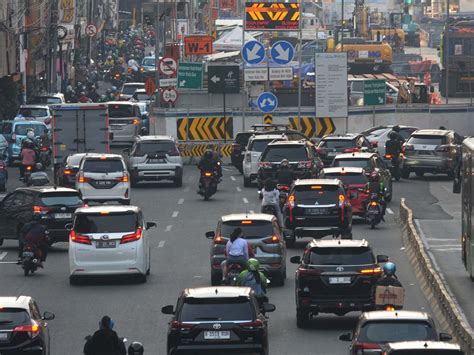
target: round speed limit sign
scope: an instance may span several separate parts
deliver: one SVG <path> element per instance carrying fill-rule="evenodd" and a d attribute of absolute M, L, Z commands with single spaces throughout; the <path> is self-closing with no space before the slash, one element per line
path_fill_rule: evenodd
<path fill-rule="evenodd" d="M 171 103 L 173 104 L 177 101 L 178 97 L 178 93 L 176 89 L 174 88 L 169 88 L 162 91 L 162 100 L 167 103 Z"/>

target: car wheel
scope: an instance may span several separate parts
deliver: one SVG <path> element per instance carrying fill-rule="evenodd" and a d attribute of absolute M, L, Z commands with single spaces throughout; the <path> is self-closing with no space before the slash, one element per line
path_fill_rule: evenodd
<path fill-rule="evenodd" d="M 403 169 L 401 173 L 402 178 L 407 179 L 409 179 L 410 173 L 410 171 L 405 169 Z"/>
<path fill-rule="evenodd" d="M 172 181 L 174 181 L 174 186 L 177 187 L 182 187 L 183 183 L 183 181 L 182 177 L 178 177 L 180 178 L 176 178 Z"/>
<path fill-rule="evenodd" d="M 310 316 L 308 312 L 297 311 L 296 319 L 297 321 L 297 327 L 300 328 L 304 328 L 308 327 L 310 319 Z"/>
<path fill-rule="evenodd" d="M 417 177 L 423 177 L 424 176 L 424 172 L 420 171 L 416 171 L 415 173 Z"/>
<path fill-rule="evenodd" d="M 79 279 L 79 277 L 77 276 L 71 276 L 70 275 L 69 280 L 70 285 L 78 285 L 80 284 Z"/>
<path fill-rule="evenodd" d="M 121 200 L 120 204 L 121 203 L 123 205 L 130 205 L 131 201 L 129 200 Z"/>
<path fill-rule="evenodd" d="M 251 180 L 250 178 L 246 178 L 244 175 L 243 182 L 244 187 L 251 187 Z"/>
<path fill-rule="evenodd" d="M 211 273 L 211 285 L 213 286 L 217 286 L 221 285 L 222 281 L 222 277 L 217 273 Z"/>

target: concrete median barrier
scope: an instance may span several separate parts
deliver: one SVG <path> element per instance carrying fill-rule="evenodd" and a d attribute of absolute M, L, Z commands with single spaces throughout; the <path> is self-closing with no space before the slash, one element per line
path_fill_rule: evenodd
<path fill-rule="evenodd" d="M 435 263 L 431 258 L 416 228 L 414 223 L 412 210 L 407 206 L 403 197 L 400 204 L 400 218 L 402 225 L 402 235 L 404 243 L 407 249 L 407 254 L 413 267 L 421 288 L 433 311 L 433 315 L 439 323 L 442 330 L 451 333 L 455 341 L 462 347 L 466 354 L 474 354 L 474 332 L 464 317 L 456 300 L 452 295 L 437 268 Z"/>

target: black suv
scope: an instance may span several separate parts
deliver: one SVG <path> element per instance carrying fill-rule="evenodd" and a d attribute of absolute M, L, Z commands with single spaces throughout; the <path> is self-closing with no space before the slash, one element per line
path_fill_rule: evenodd
<path fill-rule="evenodd" d="M 336 155 L 340 153 L 345 153 L 374 151 L 374 148 L 365 136 L 361 134 L 354 134 L 349 133 L 345 134 L 333 134 L 324 136 L 320 141 L 317 147 L 317 151 L 325 166 L 329 166 Z"/>
<path fill-rule="evenodd" d="M 21 228 L 24 224 L 32 220 L 33 214 L 40 214 L 42 218 L 40 222 L 48 229 L 51 243 L 68 241 L 69 235 L 66 225 L 72 222 L 72 216 L 76 209 L 82 206 L 83 202 L 80 197 L 78 191 L 69 188 L 59 187 L 26 187 L 22 188 L 18 188 L 13 192 L 7 195 L 0 203 L 0 245 L 2 245 L 4 239 L 18 239 Z"/>
<path fill-rule="evenodd" d="M 49 329 L 47 321 L 55 318 L 54 313 L 48 312 L 40 313 L 38 305 L 32 297 L 26 296 L 19 296 L 17 297 L 0 297 L 0 354 L 22 354 L 41 355 L 50 354 L 49 344 L 50 345 Z"/>
<path fill-rule="evenodd" d="M 300 238 L 305 236 L 318 237 L 329 235 L 340 235 L 344 238 L 352 239 L 352 208 L 347 198 L 342 182 L 337 179 L 305 179 L 295 181 L 290 190 L 289 196 L 283 210 L 285 225 L 289 233 L 284 236 L 288 247 L 293 247 L 298 236 Z"/>
<path fill-rule="evenodd" d="M 276 180 L 279 167 L 282 160 L 287 159 L 297 179 L 304 179 L 316 177 L 324 165 L 318 156 L 314 146 L 310 141 L 304 140 L 296 141 L 290 140 L 288 141 L 278 141 L 269 143 L 262 154 L 260 159 L 257 179 L 259 188 L 263 186 L 265 180 L 270 179 Z"/>
<path fill-rule="evenodd" d="M 312 240 L 306 247 L 302 258 L 295 256 L 290 259 L 291 263 L 299 264 L 296 274 L 295 290 L 296 294 L 297 322 L 297 327 L 305 327 L 311 316 L 315 316 L 319 313 L 334 313 L 338 315 L 344 315 L 351 311 L 375 310 L 374 289 L 376 283 L 382 274 L 382 269 L 379 263 L 388 262 L 388 257 L 384 255 L 378 255 L 376 259 L 371 248 L 366 240 L 334 240 Z"/>
<path fill-rule="evenodd" d="M 236 351 L 254 352 L 261 354 L 268 354 L 269 350 L 268 343 L 268 326 L 265 312 L 274 312 L 275 306 L 264 302 L 261 308 L 252 290 L 247 287 L 203 287 L 185 289 L 179 297 L 176 308 L 171 305 L 162 308 L 162 313 L 174 315 L 169 324 L 167 340 L 167 355 L 176 354 L 180 352 L 188 352 L 193 354 L 200 351 L 208 352 L 213 350 L 229 352 Z"/>
<path fill-rule="evenodd" d="M 237 133 L 235 137 L 233 144 L 232 142 L 231 159 L 232 165 L 234 165 L 242 174 L 243 170 L 243 166 L 242 165 L 246 148 L 250 138 L 254 135 L 267 134 L 284 134 L 288 139 L 295 140 L 305 140 L 308 138 L 302 133 L 294 130 L 290 130 L 288 125 L 282 124 L 256 124 L 251 126 L 251 130 L 244 132 Z"/>

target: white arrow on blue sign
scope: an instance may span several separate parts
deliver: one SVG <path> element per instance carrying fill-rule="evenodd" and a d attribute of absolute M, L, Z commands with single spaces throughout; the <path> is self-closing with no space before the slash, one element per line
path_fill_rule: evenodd
<path fill-rule="evenodd" d="M 270 53 L 272 60 L 277 64 L 281 65 L 285 65 L 289 63 L 293 60 L 295 53 L 295 49 L 291 43 L 287 41 L 277 41 L 272 47 Z"/>
<path fill-rule="evenodd" d="M 269 92 L 262 92 L 264 93 L 260 94 L 257 100 L 257 105 L 260 111 L 265 113 L 269 113 L 274 111 L 277 109 L 278 105 L 278 100 L 276 96 L 273 93 Z"/>
<path fill-rule="evenodd" d="M 251 65 L 260 63 L 264 60 L 265 56 L 265 46 L 261 43 L 257 41 L 253 40 L 254 41 L 249 41 L 244 44 L 242 48 L 242 52 L 241 52 L 243 60 L 247 63 Z"/>

